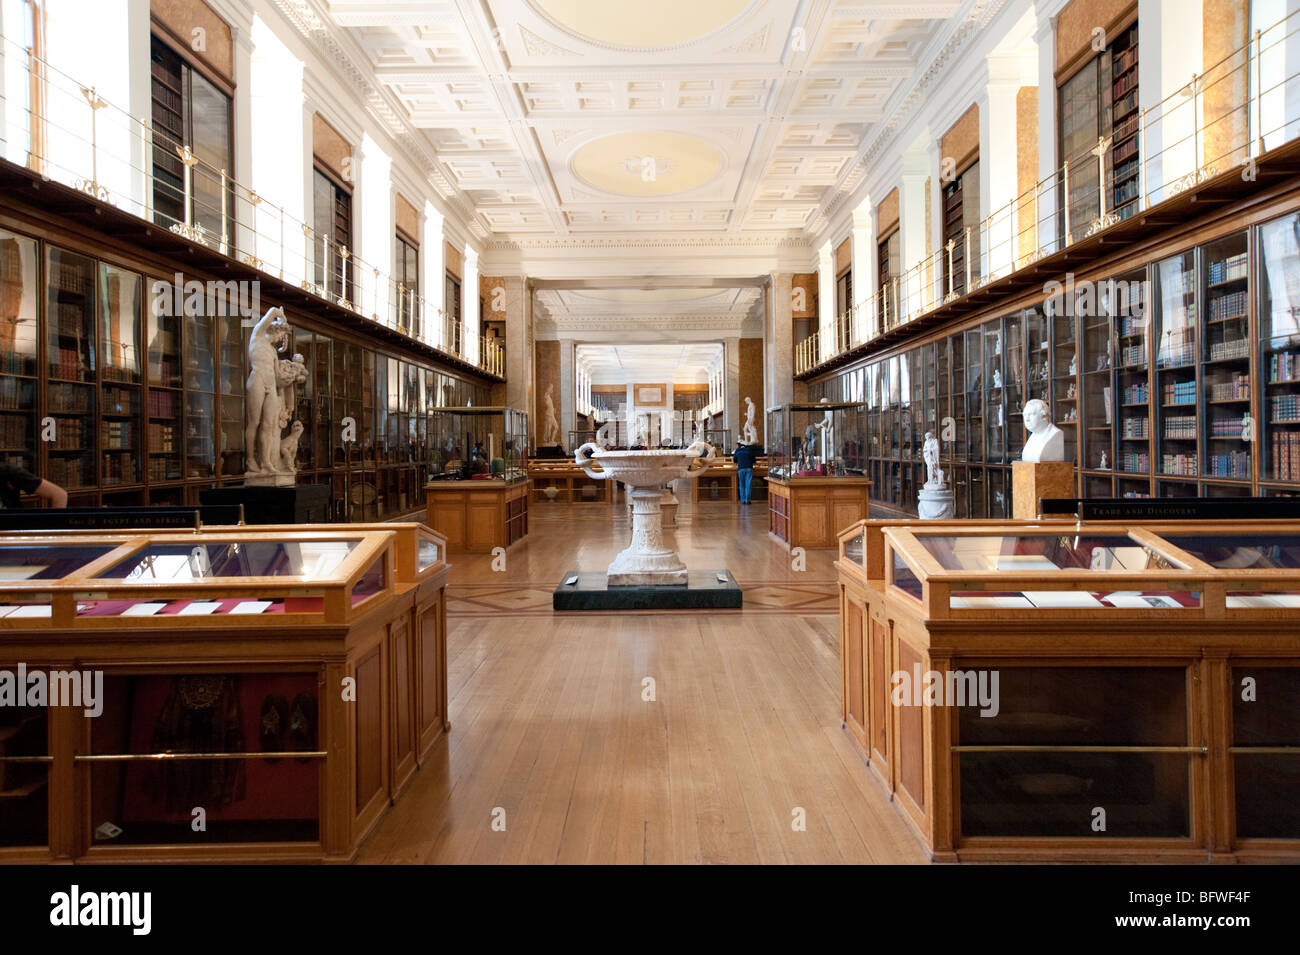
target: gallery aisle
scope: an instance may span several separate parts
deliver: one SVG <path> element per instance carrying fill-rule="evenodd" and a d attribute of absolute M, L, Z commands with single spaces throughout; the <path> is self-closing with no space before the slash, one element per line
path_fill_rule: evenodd
<path fill-rule="evenodd" d="M 550 610 L 550 592 L 567 567 L 603 568 L 624 545 L 629 525 L 622 505 L 539 506 L 527 539 L 506 553 L 504 569 L 494 570 L 491 555 L 455 555 L 448 591 L 450 733 L 426 762 L 404 796 L 360 849 L 361 863 L 923 863 L 922 850 L 840 727 L 838 621 L 832 551 L 809 551 L 802 571 L 768 535 L 766 508 L 706 502 L 682 507 L 674 538 L 687 566 L 729 567 L 745 590 L 745 610 L 715 613 L 555 614 Z"/>

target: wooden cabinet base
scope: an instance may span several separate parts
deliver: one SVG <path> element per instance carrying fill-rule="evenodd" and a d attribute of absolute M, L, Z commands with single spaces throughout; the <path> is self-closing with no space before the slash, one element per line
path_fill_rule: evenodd
<path fill-rule="evenodd" d="M 528 499 L 529 481 L 506 483 L 494 480 L 433 482 L 425 485 L 427 524 L 446 537 L 448 550 L 473 553 L 488 553 L 497 547 L 508 547 L 526 536 L 528 528 Z"/>
<path fill-rule="evenodd" d="M 827 548 L 836 546 L 840 530 L 868 516 L 870 480 L 859 477 L 835 478 L 799 478 L 784 480 L 768 476 L 767 480 L 769 512 L 769 531 L 787 547 Z"/>

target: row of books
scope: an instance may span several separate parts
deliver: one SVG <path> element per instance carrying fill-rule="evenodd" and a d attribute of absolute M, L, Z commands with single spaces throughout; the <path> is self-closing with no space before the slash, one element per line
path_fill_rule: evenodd
<path fill-rule="evenodd" d="M 1291 422 L 1300 421 L 1300 394 L 1282 394 L 1270 396 L 1270 421 L 1274 423 L 1281 422 Z"/>
<path fill-rule="evenodd" d="M 1211 425 L 1211 436 L 1217 438 L 1239 438 L 1243 440 L 1251 440 L 1248 415 L 1239 418 L 1234 417 L 1212 420 Z"/>
<path fill-rule="evenodd" d="M 1245 317 L 1247 309 L 1247 294 L 1244 290 L 1223 294 L 1211 299 L 1209 305 L 1209 318 L 1213 320 L 1240 317 Z"/>
<path fill-rule="evenodd" d="M 83 294 L 89 294 L 91 290 L 91 277 L 87 270 L 80 266 L 61 263 L 56 265 L 52 264 L 51 271 L 49 276 L 51 284 L 60 290 Z"/>
<path fill-rule="evenodd" d="M 1122 423 L 1122 437 L 1127 438 L 1141 439 L 1149 437 L 1149 419 L 1145 417 L 1132 417 L 1130 418 L 1125 418 Z"/>
<path fill-rule="evenodd" d="M 26 353 L 15 350 L 7 352 L 0 357 L 0 369 L 7 375 L 33 375 L 35 371 L 35 362 L 34 357 L 30 350 Z"/>
<path fill-rule="evenodd" d="M 1117 455 L 1117 463 L 1120 471 L 1135 473 L 1148 473 L 1150 466 L 1150 457 L 1148 452 L 1122 452 Z"/>
<path fill-rule="evenodd" d="M 1210 284 L 1217 284 L 1246 277 L 1248 273 L 1248 258 L 1247 253 L 1243 252 L 1219 261 L 1210 261 L 1208 270 Z"/>
<path fill-rule="evenodd" d="M 129 455 L 103 454 L 102 459 L 104 484 L 128 484 L 137 482 L 136 458 Z"/>
<path fill-rule="evenodd" d="M 1300 430 L 1273 430 L 1270 443 L 1272 467 L 1271 476 L 1274 480 L 1293 481 L 1300 481 Z"/>
<path fill-rule="evenodd" d="M 1300 351 L 1281 351 L 1268 355 L 1268 383 L 1275 383 L 1290 382 L 1300 380 Z"/>
<path fill-rule="evenodd" d="M 1208 457 L 1208 466 L 1207 474 L 1216 477 L 1239 478 L 1249 478 L 1251 474 L 1250 454 L 1247 450 L 1225 454 L 1213 454 Z"/>
<path fill-rule="evenodd" d="M 1196 404 L 1196 383 L 1194 379 L 1185 381 L 1168 381 L 1162 387 L 1162 404 L 1167 406 L 1171 405 Z"/>
<path fill-rule="evenodd" d="M 93 440 L 86 421 L 79 419 L 60 419 L 56 424 L 52 446 L 57 450 L 85 450 L 91 448 Z"/>
<path fill-rule="evenodd" d="M 49 410 L 60 413 L 90 413 L 92 406 L 93 393 L 90 388 L 67 384 L 52 384 L 49 389 L 47 394 Z"/>
<path fill-rule="evenodd" d="M 174 425 L 151 422 L 149 426 L 149 451 L 155 453 L 173 453 L 176 449 L 176 429 Z"/>
<path fill-rule="evenodd" d="M 0 417 L 0 448 L 24 450 L 31 447 L 28 423 L 28 419 L 23 416 L 15 416 L 11 415 Z"/>
<path fill-rule="evenodd" d="M 1144 365 L 1148 361 L 1146 343 L 1142 343 L 1136 345 L 1124 346 L 1121 350 L 1121 364 L 1124 366 Z"/>
<path fill-rule="evenodd" d="M 52 362 L 50 367 L 51 377 L 66 380 L 81 380 L 91 369 L 90 364 L 77 348 L 62 346 L 58 348 L 58 358 Z"/>
<path fill-rule="evenodd" d="M 134 422 L 121 420 L 107 420 L 102 422 L 101 437 L 103 450 L 133 450 L 135 443 L 135 429 Z"/>
<path fill-rule="evenodd" d="M 1164 419 L 1164 435 L 1165 439 L 1189 440 L 1195 440 L 1197 436 L 1197 416 L 1173 416 Z"/>
<path fill-rule="evenodd" d="M 1245 373 L 1236 373 L 1231 381 L 1211 383 L 1209 387 L 1209 396 L 1211 401 L 1227 401 L 1245 399 L 1250 398 L 1250 375 Z"/>
<path fill-rule="evenodd" d="M 1240 359 L 1249 357 L 1249 339 L 1243 338 L 1226 339 L 1221 342 L 1210 342 L 1210 361 L 1216 361 L 1234 359 Z"/>
<path fill-rule="evenodd" d="M 182 477 L 178 458 L 164 458 L 160 457 L 151 459 L 148 466 L 149 478 L 150 482 L 159 482 L 169 480 L 178 480 Z"/>
<path fill-rule="evenodd" d="M 105 386 L 102 391 L 102 412 L 106 414 L 135 414 L 139 392 L 133 389 L 111 386 Z"/>
<path fill-rule="evenodd" d="M 150 417 L 174 417 L 178 414 L 179 404 L 177 392 L 152 390 L 149 392 L 148 409 Z"/>
<path fill-rule="evenodd" d="M 26 411 L 31 410 L 35 393 L 33 380 L 28 380 L 6 377 L 0 379 L 0 410 L 17 410 Z"/>
<path fill-rule="evenodd" d="M 1125 404 L 1142 404 L 1148 402 L 1149 392 L 1148 385 L 1144 383 L 1130 385 L 1125 387 L 1123 393 L 1123 400 Z"/>
<path fill-rule="evenodd" d="M 1163 454 L 1161 473 L 1166 475 L 1177 476 L 1194 476 L 1198 473 L 1197 464 L 1197 456 L 1194 452 L 1184 454 Z"/>
<path fill-rule="evenodd" d="M 93 458 L 87 456 L 64 458 L 52 458 L 46 462 L 44 477 L 68 490 L 90 487 L 95 485 L 95 476 L 93 472 Z"/>

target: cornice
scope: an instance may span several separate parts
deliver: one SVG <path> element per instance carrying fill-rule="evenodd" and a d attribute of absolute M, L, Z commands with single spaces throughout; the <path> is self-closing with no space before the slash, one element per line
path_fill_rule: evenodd
<path fill-rule="evenodd" d="M 535 238 L 491 239 L 486 244 L 486 251 L 530 251 L 660 249 L 688 248 L 699 249 L 725 249 L 729 248 L 760 249 L 811 250 L 811 246 L 805 237 L 782 233 L 728 234 L 703 235 L 685 234 L 638 234 L 629 236 L 569 237 L 540 236 Z"/>

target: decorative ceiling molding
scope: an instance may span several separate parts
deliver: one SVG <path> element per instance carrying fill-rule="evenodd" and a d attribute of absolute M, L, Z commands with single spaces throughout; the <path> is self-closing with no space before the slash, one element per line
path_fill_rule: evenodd
<path fill-rule="evenodd" d="M 549 56 L 577 58 L 582 54 L 563 48 L 544 39 L 520 25 L 520 31 L 525 49 L 530 55 L 539 56 Z"/>
<path fill-rule="evenodd" d="M 739 43 L 725 48 L 720 52 L 732 54 L 746 54 L 760 52 L 767 47 L 768 37 L 774 23 L 770 22 L 759 30 L 751 34 Z"/>

